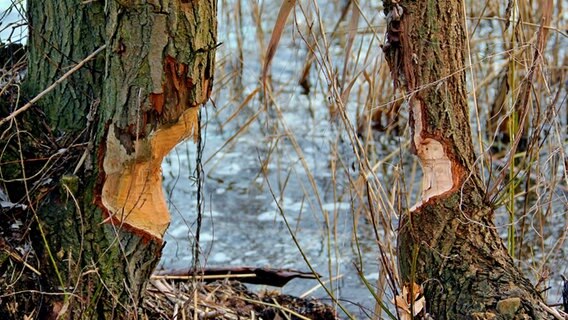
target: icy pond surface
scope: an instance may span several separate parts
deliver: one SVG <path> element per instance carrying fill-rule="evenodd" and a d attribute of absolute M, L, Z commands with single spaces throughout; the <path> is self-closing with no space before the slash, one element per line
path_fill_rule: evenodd
<path fill-rule="evenodd" d="M 266 103 L 268 98 L 260 87 L 261 63 L 280 2 L 248 2 L 241 7 L 232 1 L 220 1 L 218 57 L 213 98 L 203 109 L 203 145 L 199 161 L 203 164 L 202 214 L 203 218 L 200 235 L 200 266 L 245 266 L 287 268 L 309 271 L 308 263 L 324 278 L 328 287 L 345 307 L 357 318 L 369 318 L 375 311 L 375 301 L 363 282 L 357 266 L 363 266 L 362 275 L 374 287 L 383 272 L 374 232 L 363 215 L 356 215 L 356 201 L 348 179 L 358 178 L 355 156 L 344 128 L 330 116 L 330 99 L 328 83 L 316 61 L 310 73 L 311 91 L 307 96 L 297 82 L 308 59 L 306 42 L 297 34 L 308 26 L 304 17 L 298 17 L 286 27 L 282 41 L 272 65 L 271 77 L 274 103 Z M 168 230 L 160 268 L 173 269 L 193 267 L 193 248 L 197 223 L 197 144 L 191 141 L 179 145 L 163 163 L 164 187 L 169 200 L 172 222 Z M 551 198 L 556 211 L 545 218 L 560 222 L 538 235 L 537 216 L 531 216 L 526 239 L 536 238 L 535 245 L 543 248 L 535 256 L 523 258 L 521 265 L 534 282 L 542 272 L 540 261 L 558 261 L 549 282 L 548 300 L 552 303 L 559 303 L 560 273 L 568 275 L 566 260 L 566 245 L 558 241 L 566 232 L 566 190 L 559 190 Z M 401 136 L 392 138 L 379 137 L 378 156 L 388 158 L 379 171 L 385 188 L 401 188 L 393 182 L 403 163 L 408 202 L 413 202 L 420 175 L 404 144 L 409 132 L 403 132 Z M 377 36 L 370 33 L 357 43 L 366 56 L 354 67 L 358 72 L 372 64 L 381 65 L 382 57 Z M 319 9 L 327 20 L 326 35 L 330 36 L 332 27 L 340 15 L 341 1 L 321 1 Z M 282 289 L 283 294 L 302 295 L 319 284 L 314 280 L 294 280 Z M 338 61 L 330 63 L 341 69 L 346 42 L 340 35 L 331 40 L 328 55 Z M 377 230 L 382 243 L 395 244 L 396 214 L 384 224 L 392 226 L 391 230 Z M 363 84 L 356 82 L 352 91 L 349 118 L 355 124 L 357 103 L 365 103 L 356 89 Z M 382 25 L 384 18 L 379 8 L 366 3 L 366 15 L 372 25 Z M 497 210 L 497 223 L 502 234 L 506 235 L 507 218 L 504 210 Z M 321 287 L 308 294 L 329 301 L 329 297 Z M 383 301 L 389 301 L 393 296 L 387 289 Z M 389 262 L 396 267 L 396 258 Z M 378 159 L 369 159 L 374 165 Z"/>
<path fill-rule="evenodd" d="M 345 193 L 345 176 L 333 178 L 333 174 L 346 174 L 340 170 L 333 172 L 330 167 L 333 158 L 338 156 L 329 146 L 337 144 L 337 132 L 324 117 L 328 112 L 325 108 L 311 116 L 303 110 L 309 103 L 306 97 L 296 93 L 291 93 L 283 121 L 293 129 L 295 138 L 302 149 L 299 155 L 285 135 L 264 133 L 261 121 L 249 127 L 228 145 L 223 145 L 241 128 L 241 123 L 229 124 L 220 130 L 210 114 L 203 151 L 204 177 L 202 230 L 200 235 L 203 264 L 210 266 L 265 266 L 309 271 L 307 262 L 326 279 L 340 277 L 331 284 L 338 297 L 372 309 L 374 304 L 370 294 L 364 287 L 354 266 L 356 257 L 352 240 L 353 220 L 350 195 Z M 195 183 L 195 163 L 196 143 L 190 142 L 177 147 L 163 164 L 165 189 L 170 199 L 172 223 L 167 233 L 162 263 L 169 268 L 187 268 L 193 264 L 192 246 L 196 228 L 197 187 Z M 370 282 L 376 281 L 378 276 L 377 252 L 371 236 L 359 244 L 369 268 L 367 278 Z M 294 280 L 284 287 L 283 292 L 299 296 L 318 283 L 314 280 Z M 326 298 L 325 290 L 319 289 L 310 295 Z M 310 179 L 316 184 L 318 195 L 314 194 Z M 262 108 L 258 103 L 253 103 L 250 108 Z M 297 239 L 299 247 L 293 241 L 291 231 Z M 308 261 L 304 260 L 300 248 Z M 359 309 L 353 305 L 350 310 Z"/>
<path fill-rule="evenodd" d="M 354 176 L 351 146 L 334 123 L 329 120 L 328 97 L 319 87 L 326 85 L 314 70 L 311 74 L 312 94 L 304 95 L 298 83 L 298 75 L 305 63 L 307 48 L 301 39 L 291 37 L 294 27 L 289 23 L 272 67 L 272 80 L 276 104 L 265 109 L 262 90 L 258 90 L 262 54 L 250 8 L 243 8 L 241 33 L 232 27 L 235 17 L 222 15 L 220 19 L 219 41 L 223 43 L 219 51 L 213 100 L 216 104 L 209 103 L 203 113 L 204 141 L 202 159 L 204 174 L 202 229 L 200 235 L 201 254 L 200 265 L 215 266 L 246 266 L 285 268 L 309 271 L 308 262 L 327 282 L 331 277 L 333 282 L 326 284 L 352 313 L 361 319 L 373 313 L 374 302 L 370 293 L 364 286 L 354 265 L 358 261 L 353 236 L 352 198 L 347 187 L 347 176 Z M 161 267 L 169 268 L 187 268 L 193 265 L 192 248 L 196 229 L 196 143 L 188 142 L 178 146 L 163 163 L 164 187 L 170 202 L 172 222 L 167 232 Z M 359 249 L 365 262 L 363 272 L 370 283 L 376 283 L 379 273 L 378 255 L 370 229 L 363 226 Z M 299 296 L 319 284 L 314 280 L 292 280 L 281 292 Z M 265 3 L 264 8 L 268 21 L 263 22 L 264 29 L 270 31 L 278 4 Z M 242 81 L 234 81 L 239 72 L 239 44 L 243 40 Z M 330 4 L 320 9 L 329 11 L 329 17 L 337 18 L 336 6 Z M 319 288 L 309 294 L 330 301 L 324 290 Z M 251 92 L 254 97 L 241 108 L 241 104 Z M 266 30 L 263 47 L 267 45 L 270 34 Z M 341 53 L 340 45 L 330 49 Z M 291 233 L 296 237 L 298 245 L 294 243 Z"/>
<path fill-rule="evenodd" d="M 274 103 L 269 103 L 260 86 L 261 65 L 281 1 L 249 1 L 219 0 L 219 46 L 213 98 L 203 109 L 203 150 L 200 160 L 203 165 L 202 213 L 203 217 L 200 235 L 200 266 L 244 266 L 287 268 L 309 271 L 308 264 L 323 277 L 326 285 L 355 318 L 371 318 L 375 310 L 375 301 L 363 282 L 357 266 L 362 266 L 362 276 L 374 287 L 383 274 L 374 233 L 367 220 L 357 213 L 357 205 L 349 180 L 358 177 L 356 159 L 343 125 L 329 114 L 332 100 L 322 65 L 315 58 L 308 77 L 312 89 L 307 96 L 298 84 L 303 69 L 310 60 L 306 43 L 313 45 L 315 40 L 307 36 L 309 27 L 314 27 L 318 44 L 323 44 L 315 11 L 319 11 L 328 44 L 327 55 L 339 76 L 358 76 L 349 97 L 348 115 L 354 124 L 360 106 L 365 104 L 366 87 L 359 72 L 365 71 L 374 78 L 379 69 L 386 68 L 379 45 L 384 34 L 384 17 L 378 1 L 360 3 L 365 19 L 359 19 L 358 32 L 347 73 L 342 73 L 352 12 L 335 28 L 346 0 L 319 0 L 317 9 L 310 1 L 303 1 L 289 20 L 272 66 L 271 77 Z M 568 193 L 565 182 L 561 187 L 538 195 L 546 200 L 524 203 L 523 195 L 516 200 L 518 207 L 528 206 L 526 239 L 535 252 L 521 258 L 519 264 L 535 284 L 543 274 L 549 276 L 545 281 L 548 303 L 560 302 L 560 274 L 568 275 L 568 246 L 565 242 L 568 219 Z M 164 188 L 168 197 L 172 220 L 165 237 L 167 241 L 159 268 L 180 269 L 193 267 L 193 248 L 197 226 L 196 144 L 190 141 L 177 146 L 163 163 Z M 379 174 L 386 188 L 396 189 L 395 178 L 403 163 L 409 203 L 413 201 L 420 175 L 407 149 L 408 131 L 398 137 L 377 139 L 377 159 L 369 159 L 372 165 L 386 157 Z M 26 27 L 20 21 L 22 12 L 14 9 L 1 15 L 0 39 L 26 42 Z M 568 145 L 566 122 L 562 119 L 564 150 L 548 150 L 538 168 L 544 172 L 565 172 Z M 479 41 L 474 51 L 483 62 L 498 71 L 504 57 L 500 43 Z M 308 294 L 330 301 L 326 292 L 313 280 L 292 280 L 281 292 L 296 295 Z M 490 38 L 499 30 L 499 20 L 481 20 L 475 36 Z M 395 244 L 396 216 L 392 217 L 391 230 L 377 230 L 382 242 Z M 496 222 L 502 235 L 507 235 L 508 216 L 502 206 L 496 213 Z M 568 48 L 568 40 L 551 31 L 551 44 L 560 43 Z M 553 20 L 565 28 L 568 16 L 565 10 Z M 0 13 L 12 3 L 22 3 L 25 8 L 25 1 L 0 0 Z M 539 215 L 534 207 L 544 204 L 545 215 Z M 387 289 L 383 299 L 388 302 L 393 296 Z M 565 107 L 557 115 L 565 120 L 567 111 Z M 496 88 L 488 87 L 487 93 L 494 96 Z M 566 104 L 566 88 L 560 95 Z M 368 26 L 377 27 L 374 34 Z"/>

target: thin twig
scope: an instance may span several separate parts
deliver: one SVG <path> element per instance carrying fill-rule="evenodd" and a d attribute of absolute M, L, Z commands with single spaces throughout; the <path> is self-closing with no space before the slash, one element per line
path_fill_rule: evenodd
<path fill-rule="evenodd" d="M 14 118 L 31 107 L 35 103 L 48 93 L 51 91 L 71 75 L 80 69 L 88 62 L 93 59 L 96 55 L 106 48 L 106 44 L 100 47 L 80 62 L 74 67 L 70 70 L 39 94 L 28 102 L 27 104 L 13 112 L 5 118 L 0 121 L 0 126 L 1 126 L 8 121 Z"/>

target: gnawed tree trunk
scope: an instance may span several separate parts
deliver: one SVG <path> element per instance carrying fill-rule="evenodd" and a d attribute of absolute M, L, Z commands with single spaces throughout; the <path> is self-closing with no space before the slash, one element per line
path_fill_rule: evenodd
<path fill-rule="evenodd" d="M 15 119 L 10 130 L 15 134 L 19 127 L 22 146 L 17 145 L 18 139 L 9 139 L 2 163 L 12 160 L 13 165 L 2 168 L 4 184 L 12 199 L 24 201 L 37 216 L 32 238 L 37 260 L 33 265 L 41 272 L 37 289 L 50 294 L 41 297 L 41 315 L 88 319 L 137 318 L 141 316 L 139 307 L 146 283 L 160 257 L 164 233 L 170 221 L 162 191 L 160 166 L 163 158 L 178 142 L 199 135 L 198 113 L 200 105 L 206 102 L 211 91 L 216 43 L 216 0 L 172 0 L 168 1 L 112 0 L 107 1 L 29 0 L 29 67 L 24 87 L 26 96 L 32 98 L 55 81 L 77 63 L 99 48 L 104 50 L 45 97 L 32 109 Z M 23 150 L 24 166 L 18 161 Z M 1 116 L 5 116 L 11 111 L 4 109 Z M 28 179 L 22 184 L 23 172 Z M 32 134 L 23 134 L 22 129 Z"/>
<path fill-rule="evenodd" d="M 541 319 L 551 318 L 540 305 L 542 301 L 540 295 L 513 263 L 492 222 L 493 212 L 485 199 L 484 187 L 477 173 L 470 129 L 465 82 L 464 52 L 466 52 L 463 3 L 457 0 L 423 1 L 406 1 L 383 1 L 388 21 L 388 42 L 384 49 L 396 85 L 405 92 L 409 109 L 413 152 L 418 156 L 423 168 L 423 190 L 420 202 L 401 217 L 398 242 L 400 275 L 405 284 L 416 283 L 423 285 L 427 304 L 426 309 L 434 319 Z"/>

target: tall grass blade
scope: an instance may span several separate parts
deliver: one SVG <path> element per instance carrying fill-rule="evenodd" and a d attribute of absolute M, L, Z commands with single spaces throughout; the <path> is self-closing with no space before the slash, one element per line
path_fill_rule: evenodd
<path fill-rule="evenodd" d="M 284 0 L 280 8 L 277 19 L 274 26 L 269 44 L 267 50 L 262 72 L 262 84 L 266 86 L 266 81 L 270 65 L 271 62 L 276 52 L 287 19 L 290 13 L 295 6 L 296 0 Z"/>

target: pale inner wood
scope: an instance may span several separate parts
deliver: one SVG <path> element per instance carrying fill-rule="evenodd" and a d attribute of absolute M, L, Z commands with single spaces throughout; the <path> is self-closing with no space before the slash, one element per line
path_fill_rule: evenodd
<path fill-rule="evenodd" d="M 442 143 L 432 138 L 424 138 L 423 133 L 423 127 L 422 106 L 420 101 L 415 100 L 411 102 L 414 119 L 414 130 L 413 141 L 416 148 L 416 152 L 423 170 L 422 187 L 422 195 L 418 202 L 411 209 L 412 212 L 433 197 L 440 195 L 451 190 L 453 185 L 452 163 L 445 152 Z"/>
<path fill-rule="evenodd" d="M 135 151 L 129 155 L 117 138 L 111 126 L 107 138 L 107 149 L 103 164 L 106 175 L 106 179 L 102 191 L 102 202 L 113 219 L 139 230 L 161 239 L 170 222 L 170 217 L 162 190 L 162 183 L 161 164 L 164 157 L 179 143 L 190 136 L 195 139 L 198 135 L 197 128 L 197 107 L 193 107 L 184 112 L 177 123 L 160 128 L 152 133 L 146 138 L 137 140 L 135 144 Z"/>

